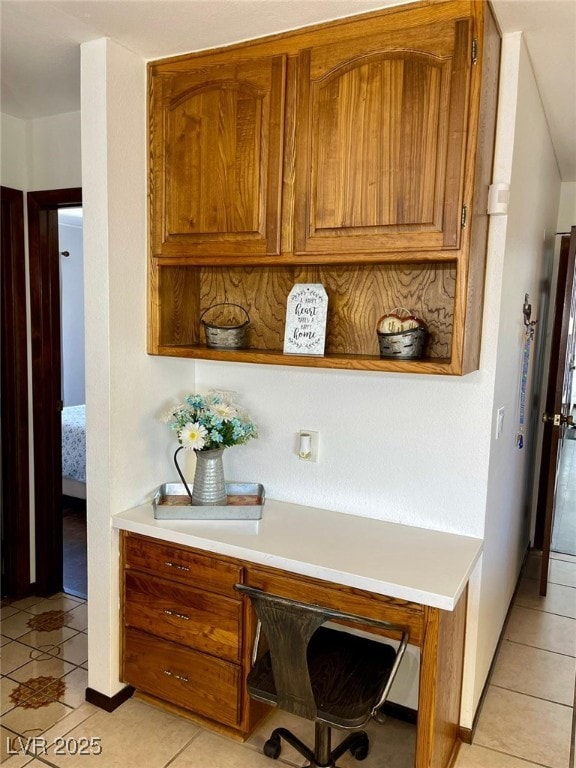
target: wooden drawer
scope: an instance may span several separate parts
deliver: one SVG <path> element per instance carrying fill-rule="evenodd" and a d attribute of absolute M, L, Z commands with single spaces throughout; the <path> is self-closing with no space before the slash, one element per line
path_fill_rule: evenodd
<path fill-rule="evenodd" d="M 199 588 L 231 596 L 236 595 L 233 589 L 234 585 L 242 580 L 243 569 L 240 565 L 187 548 L 145 537 L 125 533 L 123 550 L 125 567 L 146 571 Z"/>
<path fill-rule="evenodd" d="M 236 663 L 240 663 L 240 645 L 242 606 L 241 601 L 164 580 L 152 575 L 125 570 L 124 624 Z"/>
<path fill-rule="evenodd" d="M 146 634 L 134 629 L 126 629 L 124 634 L 123 679 L 128 683 L 145 692 L 206 717 L 227 725 L 238 726 L 241 718 L 240 707 L 241 677 L 240 667 L 230 663 Z"/>
<path fill-rule="evenodd" d="M 370 618 L 389 621 L 408 627 L 410 634 L 409 642 L 414 645 L 422 645 L 424 633 L 423 628 L 425 619 L 423 606 L 419 604 L 383 596 L 357 589 L 264 567 L 254 566 L 249 569 L 246 580 L 247 584 L 273 593 L 303 602 L 329 607 Z M 382 631 L 377 634 L 388 634 Z M 370 627 L 371 632 L 376 631 Z"/>

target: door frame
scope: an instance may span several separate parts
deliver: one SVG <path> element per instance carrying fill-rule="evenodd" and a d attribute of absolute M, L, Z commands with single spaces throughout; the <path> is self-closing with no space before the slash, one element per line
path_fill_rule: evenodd
<path fill-rule="evenodd" d="M 557 400 L 562 406 L 562 386 L 560 382 L 564 378 L 567 360 L 568 327 L 571 308 L 576 290 L 576 282 L 574 275 L 576 253 L 576 227 L 573 226 L 571 234 L 562 236 L 560 247 L 551 342 L 550 362 L 547 380 L 544 407 L 546 414 L 553 414 L 559 412 Z M 537 502 L 537 512 L 535 524 L 534 548 L 542 550 L 542 558 L 540 578 L 540 595 L 546 596 L 551 543 L 554 520 L 554 509 L 556 494 L 556 481 L 562 440 L 565 428 L 560 427 L 559 433 L 550 422 L 545 422 L 542 434 L 542 445 Z"/>
<path fill-rule="evenodd" d="M 26 317 L 26 274 L 24 236 L 24 208 L 23 191 L 1 186 L 2 219 L 1 320 L 1 346 L 2 350 L 1 371 L 2 539 L 2 595 L 14 598 L 26 597 L 31 592 L 30 566 L 30 509 L 28 379 L 28 343 Z"/>
<path fill-rule="evenodd" d="M 63 585 L 63 542 L 61 505 L 62 491 L 61 428 L 62 391 L 61 376 L 60 279 L 57 209 L 82 206 L 82 188 L 63 189 L 29 192 L 27 196 L 29 256 L 32 372 L 32 413 L 34 444 L 35 545 L 36 551 L 36 594 L 47 595 L 62 591 Z"/>

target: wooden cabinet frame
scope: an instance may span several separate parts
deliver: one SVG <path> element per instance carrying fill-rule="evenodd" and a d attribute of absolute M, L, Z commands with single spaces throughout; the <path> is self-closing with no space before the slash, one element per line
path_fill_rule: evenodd
<path fill-rule="evenodd" d="M 148 350 L 152 354 L 216 360 L 379 371 L 461 375 L 479 368 L 479 359 L 488 220 L 485 208 L 491 179 L 501 38 L 488 4 L 465 0 L 437 0 L 397 7 L 216 50 L 150 63 L 150 165 L 151 245 L 149 276 Z M 439 92 L 460 94 L 450 105 L 441 94 L 438 108 L 447 112 L 439 140 L 443 147 L 439 168 L 429 170 L 428 188 L 434 188 L 434 205 L 421 215 L 430 222 L 342 229 L 316 226 L 313 122 L 316 115 L 309 110 L 312 85 L 307 74 L 315 50 L 340 48 L 354 52 L 358 42 L 380 34 L 383 41 L 412 40 L 419 29 L 454 28 L 456 54 L 449 65 L 438 55 Z M 166 119 L 163 112 L 172 80 L 185 84 L 200 71 L 213 80 L 220 68 L 226 78 L 235 66 L 238 72 L 255 61 L 271 61 L 269 141 L 260 193 L 266 200 L 265 224 L 260 234 L 168 235 L 166 229 Z M 326 355 L 319 357 L 282 354 L 286 301 L 291 286 L 298 282 L 322 282 L 328 287 L 329 307 Z M 428 322 L 432 338 L 423 360 L 381 359 L 378 351 L 376 324 L 381 315 L 395 306 L 406 306 Z M 207 347 L 199 317 L 209 306 L 221 302 L 241 304 L 251 316 L 246 349 L 221 350 Z M 413 179 L 408 195 L 413 198 L 418 185 Z"/>
<path fill-rule="evenodd" d="M 181 584 L 187 578 L 195 584 L 195 568 L 202 568 L 202 559 L 208 556 L 216 570 L 220 565 L 224 572 L 236 572 L 243 583 L 303 601 L 308 601 L 350 612 L 402 624 L 410 629 L 410 644 L 420 649 L 420 666 L 415 768 L 448 768 L 454 759 L 459 745 L 459 723 L 462 686 L 467 590 L 462 594 L 453 611 L 448 611 L 259 565 L 178 545 L 166 545 L 192 567 L 189 576 L 178 577 Z M 270 709 L 248 697 L 244 682 L 251 663 L 250 659 L 256 623 L 249 601 L 243 597 L 243 628 L 239 639 L 241 650 L 239 667 L 217 658 L 213 662 L 221 665 L 232 700 L 218 719 L 217 710 L 211 709 L 200 689 L 196 712 L 193 695 L 189 695 L 188 709 L 179 709 L 176 702 L 170 700 L 170 691 L 161 675 L 154 677 L 149 670 L 148 657 L 156 659 L 162 655 L 157 649 L 160 645 L 169 656 L 184 665 L 187 646 L 159 641 L 153 636 L 131 628 L 125 620 L 127 594 L 122 592 L 122 678 L 138 689 L 141 678 L 145 692 L 156 695 L 161 703 L 179 711 L 209 727 L 237 738 L 247 738 Z M 122 532 L 122 569 L 130 569 L 128 547 L 133 546 L 142 553 L 150 544 L 154 550 L 161 542 L 138 535 Z M 190 648 L 194 661 L 202 667 L 202 654 Z M 208 674 L 212 675 L 211 656 L 206 656 Z M 145 559 L 140 559 L 135 568 L 148 567 Z M 126 654 L 126 638 L 135 652 Z"/>

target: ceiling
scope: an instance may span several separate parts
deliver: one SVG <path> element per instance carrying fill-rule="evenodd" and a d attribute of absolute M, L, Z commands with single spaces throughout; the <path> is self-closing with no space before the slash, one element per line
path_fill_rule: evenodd
<path fill-rule="evenodd" d="M 15 117 L 29 119 L 80 110 L 80 43 L 109 36 L 146 59 L 153 59 L 257 37 L 322 21 L 397 4 L 399 0 L 0 0 L 1 89 L 0 111 Z M 492 0 L 496 15 L 503 32 L 523 31 L 546 114 L 562 180 L 576 182 L 576 0 Z"/>

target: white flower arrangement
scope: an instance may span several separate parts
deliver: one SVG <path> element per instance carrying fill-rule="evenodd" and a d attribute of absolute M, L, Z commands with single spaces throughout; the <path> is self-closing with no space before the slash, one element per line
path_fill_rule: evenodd
<path fill-rule="evenodd" d="M 256 425 L 242 408 L 232 399 L 233 393 L 227 393 L 212 389 L 207 395 L 195 394 L 187 395 L 182 402 L 171 408 L 165 419 L 169 428 L 177 432 L 178 441 L 184 449 L 197 451 L 205 451 L 245 444 L 249 439 L 258 437 Z"/>

